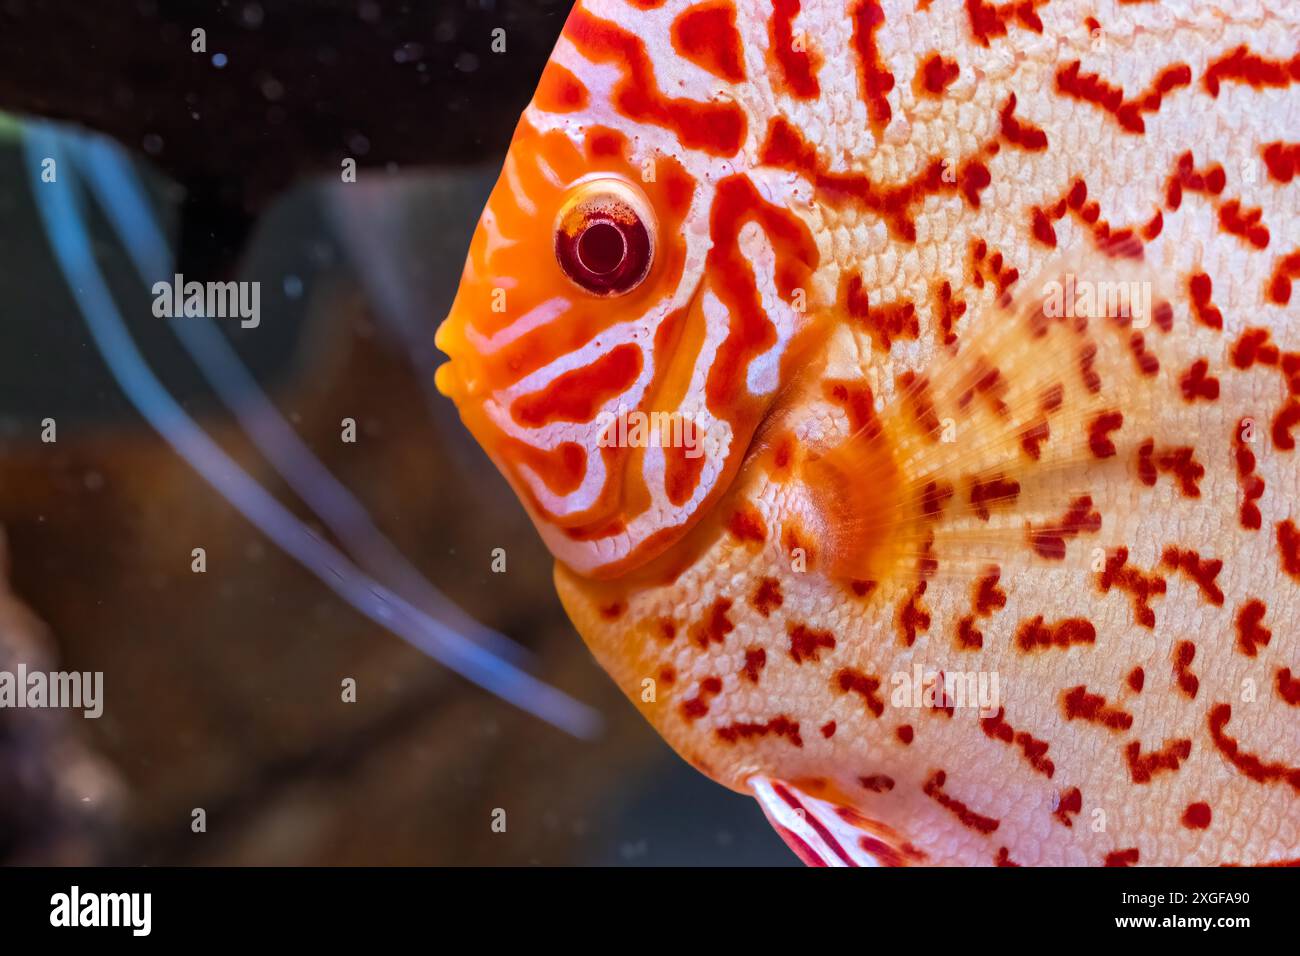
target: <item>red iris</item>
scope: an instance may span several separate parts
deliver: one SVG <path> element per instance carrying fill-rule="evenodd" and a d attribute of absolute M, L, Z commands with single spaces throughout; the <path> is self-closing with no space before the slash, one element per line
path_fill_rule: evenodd
<path fill-rule="evenodd" d="M 555 242 L 556 256 L 565 274 L 585 290 L 595 295 L 614 296 L 629 292 L 644 280 L 649 271 L 653 256 L 653 246 L 645 215 L 637 208 L 640 204 L 630 188 L 622 184 L 597 181 L 581 186 L 561 212 L 556 229 Z"/>

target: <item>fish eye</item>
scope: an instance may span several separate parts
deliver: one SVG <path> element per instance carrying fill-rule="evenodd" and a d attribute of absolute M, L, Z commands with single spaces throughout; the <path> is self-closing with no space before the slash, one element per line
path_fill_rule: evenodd
<path fill-rule="evenodd" d="M 641 284 L 649 273 L 654 253 L 654 218 L 649 203 L 635 186 L 620 179 L 602 178 L 581 182 L 575 186 L 561 207 L 555 223 L 555 253 L 561 269 L 570 280 L 590 294 L 611 297 L 626 294 Z"/>

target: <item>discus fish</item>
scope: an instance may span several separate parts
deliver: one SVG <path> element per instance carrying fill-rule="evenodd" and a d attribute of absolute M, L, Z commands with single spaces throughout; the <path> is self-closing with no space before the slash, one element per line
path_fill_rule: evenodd
<path fill-rule="evenodd" d="M 460 289 L 436 342 L 450 357 L 435 379 L 518 494 L 557 561 L 554 580 L 567 612 L 603 667 L 679 755 L 721 784 L 755 796 L 782 836 L 807 863 L 1062 865 L 1276 864 L 1300 859 L 1300 660 L 1293 628 L 1300 609 L 1300 331 L 1294 323 L 1300 256 L 1300 8 L 1293 4 L 1048 0 L 581 0 L 574 8 L 515 136 L 470 248 Z"/>

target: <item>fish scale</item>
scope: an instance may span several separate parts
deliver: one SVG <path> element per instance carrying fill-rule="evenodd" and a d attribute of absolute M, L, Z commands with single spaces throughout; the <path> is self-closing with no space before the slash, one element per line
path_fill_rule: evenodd
<path fill-rule="evenodd" d="M 602 665 L 676 751 L 718 782 L 754 796 L 803 860 L 834 864 L 1134 865 L 1287 862 L 1300 858 L 1300 718 L 1294 621 L 1300 605 L 1299 475 L 1292 431 L 1300 425 L 1300 343 L 1293 326 L 1300 188 L 1288 164 L 1300 118 L 1300 6 L 1182 3 L 759 3 L 590 0 L 576 6 L 519 129 L 470 251 L 465 277 L 437 344 L 452 357 L 437 381 L 518 493 L 557 559 L 556 585 L 568 613 Z M 643 278 L 611 297 L 555 261 L 556 211 L 566 197 L 599 195 L 601 176 L 632 184 L 631 216 L 648 221 L 657 245 Z M 607 446 L 603 412 L 685 415 L 711 435 L 698 459 L 671 448 Z M 1141 317 L 1099 307 L 1080 328 L 1047 313 L 1043 291 L 1072 275 L 1097 287 L 1123 281 L 1152 294 Z M 997 682 L 997 700 L 983 709 L 912 697 L 938 672 Z M 621 345 L 638 358 L 616 375 L 610 358 Z"/>

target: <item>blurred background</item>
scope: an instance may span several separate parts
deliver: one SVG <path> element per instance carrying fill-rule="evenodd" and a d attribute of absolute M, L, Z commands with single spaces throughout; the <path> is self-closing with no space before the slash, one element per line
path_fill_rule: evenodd
<path fill-rule="evenodd" d="M 0 0 L 0 667 L 104 672 L 104 716 L 85 720 L 78 711 L 0 709 L 0 862 L 144 864 L 793 865 L 754 802 L 717 786 L 681 762 L 611 685 L 566 619 L 551 586 L 551 561 L 514 497 L 432 386 L 434 330 L 452 298 L 469 238 L 518 119 L 569 7 L 545 0 L 238 2 L 108 2 L 82 5 Z M 338 545 L 326 513 L 303 500 L 226 405 L 172 321 L 156 317 L 131 247 L 141 236 L 113 216 L 112 170 L 137 178 L 175 269 L 189 280 L 260 282 L 260 325 L 213 322 L 227 348 L 301 440 L 420 574 L 469 615 L 521 646 L 488 640 L 520 667 L 591 709 L 565 731 L 473 685 L 369 619 L 273 542 L 156 430 L 132 389 L 153 378 L 183 414 L 320 541 Z M 143 370 L 128 374 L 91 330 L 85 290 L 55 249 L 70 236 L 85 240 Z M 58 157 L 58 183 L 40 183 L 39 158 Z M 507 572 L 492 573 L 492 549 L 506 549 Z M 340 422 L 355 419 L 357 441 L 340 441 Z M 341 182 L 341 163 L 356 159 L 357 182 Z M 190 569 L 196 547 L 206 551 L 206 573 Z M 356 680 L 356 702 L 341 700 L 344 679 Z M 79 214 L 48 198 L 78 195 Z M 505 53 L 491 52 L 496 28 L 505 30 Z M 47 418 L 57 422 L 57 441 L 41 440 Z M 206 833 L 191 828 L 196 808 L 206 811 Z"/>

